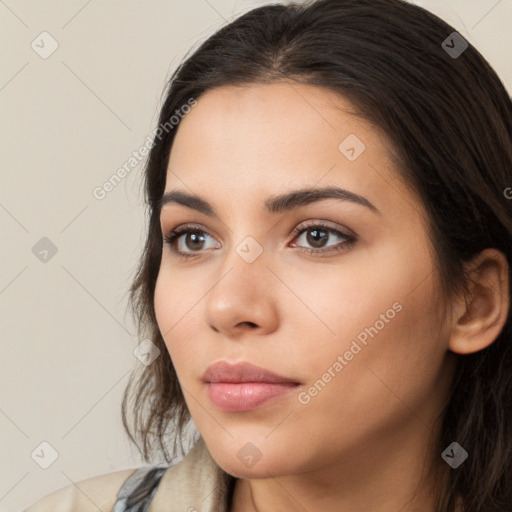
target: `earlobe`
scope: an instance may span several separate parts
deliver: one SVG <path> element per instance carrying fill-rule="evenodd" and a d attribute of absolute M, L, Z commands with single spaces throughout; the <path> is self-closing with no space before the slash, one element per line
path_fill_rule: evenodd
<path fill-rule="evenodd" d="M 509 306 L 509 288 L 508 263 L 504 254 L 496 249 L 488 248 L 481 252 L 467 265 L 471 276 L 470 289 L 470 296 L 466 304 L 463 297 L 457 304 L 453 305 L 452 325 L 450 339 L 448 348 L 453 352 L 460 354 L 467 354 L 477 352 L 491 345 L 499 335 L 507 321 Z"/>

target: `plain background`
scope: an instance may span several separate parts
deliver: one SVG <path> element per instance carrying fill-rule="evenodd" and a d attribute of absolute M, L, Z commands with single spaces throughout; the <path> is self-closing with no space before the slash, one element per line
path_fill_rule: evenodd
<path fill-rule="evenodd" d="M 188 51 L 234 17 L 250 8 L 270 2 L 223 0 L 54 1 L 0 0 L 0 30 L 3 48 L 0 75 L 1 170 L 0 223 L 2 230 L 0 280 L 1 342 L 0 371 L 0 512 L 20 510 L 59 488 L 96 475 L 144 465 L 123 433 L 120 416 L 121 397 L 131 369 L 141 364 L 132 354 L 139 341 L 126 310 L 127 293 L 144 241 L 145 217 L 141 191 L 141 163 L 101 201 L 91 194 L 131 157 L 155 127 L 165 81 Z M 511 34 L 512 0 L 426 1 L 416 2 L 448 21 L 487 58 L 511 92 L 512 88 Z M 53 54 L 44 60 L 30 46 L 46 30 L 60 45 Z M 58 452 L 58 459 L 47 469 L 43 469 L 32 459 L 32 452 L 50 454 L 40 443 L 47 442 Z M 45 236 L 58 250 L 43 263 L 31 250 Z"/>

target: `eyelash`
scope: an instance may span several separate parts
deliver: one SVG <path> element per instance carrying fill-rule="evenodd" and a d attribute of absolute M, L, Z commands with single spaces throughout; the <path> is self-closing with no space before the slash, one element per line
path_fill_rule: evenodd
<path fill-rule="evenodd" d="M 348 249 L 356 240 L 356 238 L 324 224 L 318 222 L 300 226 L 293 231 L 292 235 L 294 240 L 305 232 L 315 229 L 340 236 L 346 240 L 339 244 L 326 250 L 322 249 L 314 249 L 302 247 L 298 249 L 311 255 L 317 255 L 320 253 L 342 252 Z M 205 234 L 209 236 L 208 233 L 197 226 L 191 225 L 183 225 L 171 231 L 166 235 L 163 235 L 164 244 L 168 244 L 172 252 L 180 259 L 186 260 L 199 255 L 201 251 L 183 252 L 176 249 L 175 244 L 178 238 L 184 234 Z"/>

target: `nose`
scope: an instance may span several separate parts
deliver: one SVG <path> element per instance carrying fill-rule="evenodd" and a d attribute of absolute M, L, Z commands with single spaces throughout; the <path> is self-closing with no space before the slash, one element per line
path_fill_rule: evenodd
<path fill-rule="evenodd" d="M 248 263 L 233 249 L 231 254 L 225 258 L 214 283 L 204 302 L 204 312 L 205 320 L 212 330 L 223 334 L 227 337 L 239 339 L 246 333 L 262 335 L 272 332 L 277 328 L 278 314 L 277 296 L 275 289 L 279 282 L 268 268 L 264 252 L 254 262 Z"/>

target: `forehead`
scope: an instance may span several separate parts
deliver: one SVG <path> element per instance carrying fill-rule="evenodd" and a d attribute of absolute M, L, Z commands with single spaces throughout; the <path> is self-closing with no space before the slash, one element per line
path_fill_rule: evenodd
<path fill-rule="evenodd" d="M 178 128 L 170 154 L 165 191 L 184 186 L 198 193 L 224 195 L 244 197 L 265 190 L 265 195 L 303 186 L 342 186 L 367 197 L 377 206 L 393 199 L 387 192 L 401 190 L 394 203 L 410 199 L 411 194 L 400 180 L 389 140 L 380 128 L 357 116 L 355 107 L 346 99 L 329 89 L 310 85 L 284 82 L 280 83 L 219 87 L 208 91 L 199 97 L 197 105 L 183 118 Z"/>
<path fill-rule="evenodd" d="M 174 145 L 179 145 L 180 139 L 185 139 L 199 147 L 205 147 L 218 153 L 227 150 L 241 153 L 264 148 L 268 151 L 278 149 L 282 152 L 297 155 L 314 153 L 316 149 L 330 147 L 338 152 L 338 146 L 349 133 L 354 134 L 377 150 L 389 145 L 382 134 L 373 125 L 357 116 L 354 106 L 344 98 L 328 89 L 311 85 L 281 82 L 269 84 L 254 84 L 239 86 L 224 86 L 210 90 L 199 97 L 197 106 L 181 121 Z M 279 152 L 273 151 L 273 158 Z M 196 138 L 194 142 L 187 139 Z M 306 146 L 298 144 L 306 142 Z"/>

